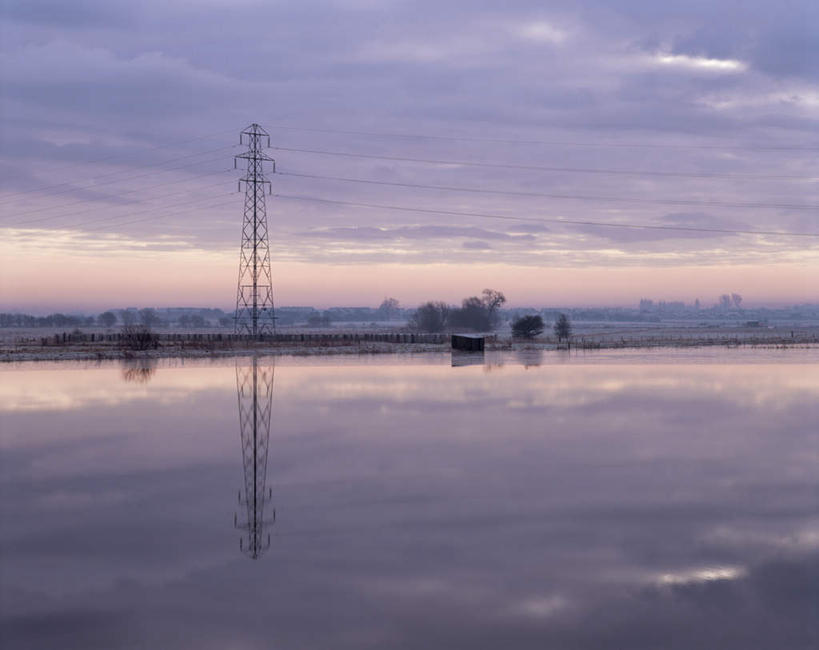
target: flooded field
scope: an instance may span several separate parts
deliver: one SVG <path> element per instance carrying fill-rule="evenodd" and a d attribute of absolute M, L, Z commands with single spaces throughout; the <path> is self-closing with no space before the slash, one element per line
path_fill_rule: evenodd
<path fill-rule="evenodd" d="M 515 648 L 593 649 L 720 648 L 817 648 L 819 632 L 816 615 L 819 572 L 819 349 L 702 348 L 561 353 L 536 350 L 450 358 L 450 354 L 152 361 L 147 363 L 24 363 L 0 367 L 0 644 L 5 648 Z"/>

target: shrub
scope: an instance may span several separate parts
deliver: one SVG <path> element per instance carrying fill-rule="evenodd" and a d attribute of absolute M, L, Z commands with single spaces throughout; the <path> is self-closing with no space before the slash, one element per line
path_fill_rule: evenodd
<path fill-rule="evenodd" d="M 131 324 L 122 326 L 120 341 L 120 347 L 125 350 L 136 351 L 142 351 L 158 347 L 158 337 L 149 327 L 142 325 Z"/>
<path fill-rule="evenodd" d="M 409 325 L 413 328 L 421 331 L 432 332 L 441 332 L 445 330 L 447 326 L 449 318 L 449 308 L 444 302 L 435 302 L 431 301 L 420 305 L 410 320 Z"/>
<path fill-rule="evenodd" d="M 527 315 L 519 318 L 513 322 L 512 327 L 513 336 L 523 338 L 532 338 L 542 333 L 544 329 L 544 323 L 541 315 Z"/>

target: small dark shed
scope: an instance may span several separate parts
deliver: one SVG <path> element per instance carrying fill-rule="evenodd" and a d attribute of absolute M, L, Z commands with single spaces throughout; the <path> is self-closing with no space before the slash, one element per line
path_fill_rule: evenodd
<path fill-rule="evenodd" d="M 483 336 L 466 334 L 453 334 L 451 337 L 451 346 L 453 350 L 469 351 L 473 352 L 484 351 L 485 341 L 485 337 Z"/>

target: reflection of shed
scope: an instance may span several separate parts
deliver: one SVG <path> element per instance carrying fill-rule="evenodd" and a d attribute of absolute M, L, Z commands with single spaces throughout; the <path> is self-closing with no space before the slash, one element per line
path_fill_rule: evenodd
<path fill-rule="evenodd" d="M 451 355 L 451 368 L 477 365 L 484 366 L 485 364 L 485 359 L 484 352 L 470 352 L 454 351 Z"/>
<path fill-rule="evenodd" d="M 453 334 L 451 337 L 451 346 L 453 350 L 471 351 L 473 352 L 484 351 L 485 341 L 485 336 L 462 334 Z"/>

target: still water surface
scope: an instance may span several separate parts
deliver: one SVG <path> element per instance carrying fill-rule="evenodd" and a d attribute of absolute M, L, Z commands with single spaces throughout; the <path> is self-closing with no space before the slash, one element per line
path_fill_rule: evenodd
<path fill-rule="evenodd" d="M 524 353 L 452 360 L 442 355 L 184 362 L 164 361 L 155 366 L 25 364 L 0 370 L 0 640 L 3 648 L 555 648 L 817 648 L 819 640 L 819 432 L 819 352 L 815 350 L 692 350 L 565 355 Z"/>

